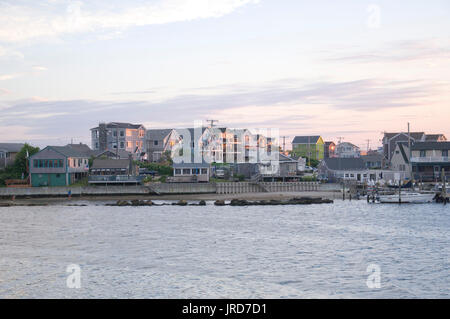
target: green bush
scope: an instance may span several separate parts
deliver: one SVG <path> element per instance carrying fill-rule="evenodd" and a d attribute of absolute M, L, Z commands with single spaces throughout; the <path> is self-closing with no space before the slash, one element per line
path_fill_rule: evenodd
<path fill-rule="evenodd" d="M 145 168 L 149 170 L 155 171 L 160 175 L 173 176 L 173 169 L 171 166 L 155 163 L 149 163 L 141 162 L 137 162 L 137 165 L 141 168 Z"/>
<path fill-rule="evenodd" d="M 26 158 L 27 150 L 30 157 L 38 152 L 39 152 L 39 148 L 30 146 L 29 144 L 25 144 L 16 156 L 15 160 L 13 165 L 7 167 L 4 170 L 0 171 L 0 186 L 5 186 L 5 181 L 9 179 L 21 179 L 22 173 L 26 179 L 28 177 L 27 168 L 27 163 L 28 159 Z"/>

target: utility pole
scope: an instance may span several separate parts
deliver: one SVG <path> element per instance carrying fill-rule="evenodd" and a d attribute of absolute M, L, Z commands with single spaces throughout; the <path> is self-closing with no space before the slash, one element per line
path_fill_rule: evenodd
<path fill-rule="evenodd" d="M 285 144 L 286 138 L 289 136 L 281 136 L 283 139 L 283 153 L 284 155 L 286 151 Z"/>
<path fill-rule="evenodd" d="M 410 179 L 412 184 L 414 181 L 412 171 L 412 165 L 411 161 L 412 155 L 411 143 L 410 128 L 410 124 L 408 121 L 408 139 L 409 157 L 408 170 L 410 174 Z"/>
<path fill-rule="evenodd" d="M 214 123 L 217 122 L 219 122 L 219 120 L 215 120 L 211 119 L 213 120 L 205 120 L 210 123 L 209 127 L 211 128 L 214 127 Z"/>
<path fill-rule="evenodd" d="M 443 197 L 444 205 L 446 205 L 447 201 L 446 187 L 446 183 L 445 168 L 442 168 L 442 194 L 441 196 Z"/>

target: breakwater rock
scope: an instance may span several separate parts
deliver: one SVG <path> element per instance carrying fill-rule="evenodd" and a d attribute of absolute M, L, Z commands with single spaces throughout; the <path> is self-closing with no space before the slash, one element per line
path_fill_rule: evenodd
<path fill-rule="evenodd" d="M 234 199 L 230 202 L 229 206 L 267 206 L 288 205 L 299 205 L 322 204 L 328 204 L 333 203 L 333 200 L 319 198 L 303 197 L 297 197 L 287 200 L 268 200 L 254 201 L 250 201 L 243 199 Z M 217 206 L 225 206 L 224 201 L 216 201 L 214 204 Z"/>

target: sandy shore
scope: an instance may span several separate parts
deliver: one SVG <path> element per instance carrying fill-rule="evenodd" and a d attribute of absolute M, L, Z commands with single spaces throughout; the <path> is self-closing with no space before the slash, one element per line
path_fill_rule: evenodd
<path fill-rule="evenodd" d="M 44 204 L 65 204 L 69 205 L 80 201 L 101 201 L 108 202 L 120 200 L 146 199 L 149 200 L 172 200 L 176 201 L 181 200 L 191 201 L 202 200 L 210 201 L 217 200 L 246 199 L 244 200 L 284 200 L 296 197 L 308 197 L 328 199 L 333 199 L 331 200 L 342 198 L 342 194 L 338 192 L 322 191 L 315 191 L 313 192 L 309 192 L 259 193 L 229 194 L 191 194 L 169 195 L 160 195 L 162 196 L 153 195 L 102 196 L 78 197 L 73 197 L 70 200 L 64 197 L 60 198 L 37 198 L 9 200 L 0 200 L 0 203 L 9 203 L 19 205 L 25 204 L 23 205 L 31 204 L 35 205 Z"/>

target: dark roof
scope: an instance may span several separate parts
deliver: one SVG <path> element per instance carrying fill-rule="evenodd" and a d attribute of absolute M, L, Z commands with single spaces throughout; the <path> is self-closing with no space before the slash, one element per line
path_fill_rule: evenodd
<path fill-rule="evenodd" d="M 116 157 L 116 154 L 117 154 L 120 159 L 128 159 L 131 153 L 125 150 L 121 150 L 119 149 L 117 153 L 116 152 L 115 150 L 98 150 L 92 151 L 92 156 L 96 157 L 100 157 L 104 155 L 108 157 Z"/>
<path fill-rule="evenodd" d="M 381 154 L 373 154 L 371 155 L 364 155 L 360 158 L 364 160 L 364 162 L 381 162 L 384 158 L 385 157 Z"/>
<path fill-rule="evenodd" d="M 405 148 L 406 147 L 408 146 L 403 143 L 399 143 L 398 145 L 404 161 L 408 164 L 409 162 L 409 156 L 407 156 Z"/>
<path fill-rule="evenodd" d="M 83 158 L 88 157 L 88 156 L 68 146 L 49 146 L 46 148 L 50 148 L 63 155 L 67 157 L 72 157 Z"/>
<path fill-rule="evenodd" d="M 172 129 L 152 129 L 146 131 L 147 139 L 152 140 L 162 140 L 167 136 L 174 130 Z"/>
<path fill-rule="evenodd" d="M 298 162 L 297 160 L 291 157 L 285 155 L 281 153 L 279 155 L 279 162 Z"/>
<path fill-rule="evenodd" d="M 80 143 L 78 144 L 68 144 L 67 146 L 71 148 L 72 148 L 80 153 L 85 154 L 83 155 L 89 156 L 93 155 L 94 150 L 91 150 L 89 146 L 85 144 Z"/>
<path fill-rule="evenodd" d="M 362 170 L 366 169 L 366 166 L 364 160 L 360 158 L 328 158 L 323 160 L 326 166 L 331 170 Z"/>
<path fill-rule="evenodd" d="M 327 146 L 330 146 L 332 144 L 337 145 L 335 143 L 331 141 L 329 141 L 325 142 L 326 147 Z"/>
<path fill-rule="evenodd" d="M 412 145 L 412 150 L 450 150 L 450 142 L 417 142 Z"/>
<path fill-rule="evenodd" d="M 12 152 L 14 153 L 18 152 L 23 148 L 25 144 L 21 143 L 0 143 L 0 150 L 8 152 Z"/>
<path fill-rule="evenodd" d="M 412 139 L 416 140 L 420 140 L 425 134 L 424 132 L 411 132 L 410 135 Z M 384 137 L 390 139 L 400 134 L 408 135 L 408 133 L 406 132 L 398 132 L 394 133 L 384 133 Z"/>
<path fill-rule="evenodd" d="M 425 141 L 430 142 L 435 141 L 435 142 L 439 141 L 439 139 L 447 140 L 444 134 L 427 134 L 425 137 Z"/>
<path fill-rule="evenodd" d="M 93 162 L 91 169 L 128 169 L 130 164 L 130 161 L 126 159 L 95 159 Z"/>
<path fill-rule="evenodd" d="M 320 138 L 320 136 L 295 136 L 294 140 L 293 138 L 292 144 L 317 144 L 317 143 Z"/>
<path fill-rule="evenodd" d="M 109 122 L 111 123 L 106 123 L 106 128 L 124 128 L 137 129 L 144 125 L 140 124 L 136 124 L 119 122 Z M 99 126 L 96 127 L 91 129 L 91 130 L 100 128 L 99 127 Z"/>

